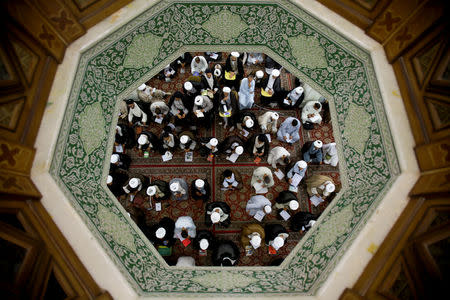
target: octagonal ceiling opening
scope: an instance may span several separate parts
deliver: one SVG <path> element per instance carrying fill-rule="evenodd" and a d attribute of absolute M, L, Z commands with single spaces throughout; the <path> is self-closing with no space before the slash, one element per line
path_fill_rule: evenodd
<path fill-rule="evenodd" d="M 340 179 L 328 101 L 303 80 L 296 77 L 265 53 L 243 52 L 185 52 L 144 83 L 138 82 L 138 88 L 124 97 L 119 97 L 119 108 L 112 157 L 120 162 L 111 163 L 107 183 L 108 187 L 129 215 L 169 265 L 177 265 L 177 259 L 195 262 L 195 266 L 207 266 L 218 265 L 218 246 L 234 250 L 235 266 L 278 266 L 294 248 L 310 227 L 340 190 Z M 224 87 L 231 87 L 240 115 L 235 124 L 223 129 L 224 120 L 219 114 Z M 328 180 L 338 187 L 325 200 L 314 197 L 310 203 L 305 180 L 313 181 L 320 176 L 324 177 L 318 187 Z M 250 183 L 253 171 L 259 167 L 269 167 L 275 182 L 275 186 L 257 194 L 255 188 Z M 317 139 L 325 144 L 319 154 L 333 153 L 319 162 L 311 156 L 306 175 L 295 166 L 303 157 L 301 149 L 308 150 Z M 175 233 L 173 227 L 177 218 L 192 217 L 196 236 L 190 236 L 191 246 L 185 246 L 180 242 L 184 239 Z M 279 165 L 282 175 L 278 175 L 268 162 L 269 152 L 276 147 L 283 147 L 290 155 L 291 162 L 284 166 Z M 249 79 L 252 93 L 245 93 L 245 86 L 241 89 L 241 80 L 230 80 L 225 75 L 232 61 L 240 65 L 244 84 L 248 85 Z M 258 121 L 266 112 L 275 112 L 280 116 L 276 131 L 264 131 Z M 274 241 L 266 234 L 275 229 L 284 231 L 288 235 L 279 251 L 265 245 Z M 276 94 L 271 98 L 262 98 L 273 68 L 280 72 L 276 84 Z M 224 180 L 224 170 L 231 170 L 238 180 L 238 189 L 226 190 Z M 210 161 L 205 153 L 210 151 L 203 146 L 212 136 L 218 139 L 218 151 Z M 323 117 L 324 121 L 307 122 L 312 118 L 306 112 L 312 102 L 317 103 L 322 111 L 315 118 Z M 252 202 L 257 199 L 266 203 L 274 210 L 260 219 L 264 210 L 251 208 Z M 255 137 L 268 133 L 267 148 L 262 147 L 260 153 L 254 151 Z M 169 188 L 172 182 L 182 182 L 183 197 L 174 197 Z M 181 119 L 174 110 L 178 109 L 172 99 L 181 98 L 184 105 L 186 117 Z M 216 226 L 209 220 L 215 207 L 226 214 Z M 283 127 L 295 120 L 298 128 L 288 133 L 278 129 L 287 118 L 290 118 Z M 288 179 L 294 180 L 295 172 L 305 179 L 299 184 L 290 185 Z M 135 104 L 144 114 L 139 118 L 130 111 Z M 240 145 L 244 151 L 234 162 L 232 155 Z M 196 188 L 194 182 L 200 178 L 207 188 Z M 169 133 L 165 139 L 173 139 L 174 145 L 164 143 L 165 132 Z M 254 246 L 250 242 L 249 235 L 258 235 L 262 240 L 253 238 Z M 283 133 L 293 140 L 286 143 Z M 252 124 L 248 127 L 243 123 L 250 119 Z M 126 108 L 126 100 L 135 102 Z M 207 103 L 194 104 L 199 99 Z M 202 115 L 194 114 L 203 108 Z M 308 129 L 300 125 L 306 121 Z M 176 201 L 180 198 L 186 201 Z"/>
<path fill-rule="evenodd" d="M 245 294 L 258 292 L 314 294 L 340 259 L 351 242 L 377 206 L 399 173 L 399 168 L 374 71 L 369 53 L 341 36 L 293 4 L 282 2 L 258 4 L 239 2 L 228 3 L 170 2 L 158 4 L 82 54 L 59 135 L 50 172 L 59 186 L 65 193 L 100 243 L 139 294 L 148 295 L 159 293 L 230 293 Z M 311 80 L 310 85 L 331 100 L 331 111 L 336 112 L 333 122 L 336 139 L 341 141 L 340 162 L 344 188 L 321 217 L 317 227 L 307 233 L 310 238 L 301 241 L 281 267 L 272 272 L 266 268 L 237 268 L 217 274 L 217 268 L 176 269 L 168 268 L 154 250 L 150 249 L 142 234 L 105 191 L 106 166 L 101 164 L 111 153 L 112 139 L 107 136 L 114 130 L 113 123 L 118 96 L 138 87 L 132 83 L 153 76 L 152 69 L 163 66 L 178 56 L 181 45 L 189 45 L 187 51 L 214 51 L 214 47 L 224 51 L 263 51 L 288 68 L 299 78 L 302 73 Z M 127 46 L 135 36 L 149 33 L 147 49 L 155 49 L 155 40 L 159 46 L 153 52 L 152 67 L 137 67 L 130 72 L 127 57 Z M 232 27 L 237 36 L 224 40 L 203 28 L 206 18 L 195 18 L 195 12 L 210 11 L 209 18 L 217 18 L 221 22 L 228 22 L 223 28 Z M 321 53 L 319 60 L 303 60 L 302 55 L 305 45 L 314 47 L 309 53 Z M 238 26 L 239 30 L 223 18 L 224 14 L 236 16 L 247 26 Z M 97 115 L 88 113 L 94 108 L 103 113 Z M 255 27 L 264 28 L 264 32 L 255 31 Z M 326 68 L 320 67 L 325 60 Z M 301 43 L 304 39 L 312 43 Z M 186 28 L 186 22 L 193 25 Z M 157 278 L 148 274 L 158 274 Z"/>

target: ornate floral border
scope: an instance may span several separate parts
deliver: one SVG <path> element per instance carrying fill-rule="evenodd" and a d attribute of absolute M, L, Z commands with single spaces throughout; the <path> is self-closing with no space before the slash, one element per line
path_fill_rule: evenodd
<path fill-rule="evenodd" d="M 295 294 L 312 295 L 320 287 L 379 203 L 400 171 L 374 70 L 369 53 L 362 49 L 297 6 L 287 1 L 226 1 L 163 1 L 152 7 L 82 53 L 61 127 L 50 171 L 52 176 L 122 273 L 140 295 L 164 295 L 168 293 L 186 296 L 202 294 Z M 233 50 L 266 52 L 280 62 L 295 75 L 301 78 L 331 100 L 332 119 L 335 137 L 340 145 L 340 165 L 344 188 L 320 218 L 317 226 L 306 235 L 280 267 L 246 267 L 229 269 L 198 267 L 190 270 L 168 267 L 118 203 L 112 199 L 103 182 L 105 177 L 113 138 L 112 129 L 117 119 L 117 100 L 137 87 L 138 83 L 152 76 L 163 66 L 186 50 L 210 50 Z"/>

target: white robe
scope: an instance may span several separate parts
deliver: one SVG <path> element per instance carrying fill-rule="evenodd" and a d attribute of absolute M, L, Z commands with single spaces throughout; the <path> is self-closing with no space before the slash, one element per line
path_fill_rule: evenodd
<path fill-rule="evenodd" d="M 157 114 L 155 112 L 155 111 L 157 107 L 159 107 L 161 111 L 161 114 L 165 116 L 166 115 L 167 115 L 169 111 L 169 107 L 164 103 L 166 102 L 160 101 L 155 101 L 155 102 L 151 104 L 150 109 L 153 115 Z"/>
<path fill-rule="evenodd" d="M 285 155 L 290 158 L 290 154 L 284 147 L 278 146 L 271 150 L 268 156 L 268 163 L 275 169 L 277 169 L 277 164 L 285 165 L 283 161 L 282 156 Z"/>
<path fill-rule="evenodd" d="M 328 144 L 324 144 L 322 148 L 323 152 L 323 162 L 326 164 L 330 164 L 331 166 L 336 167 L 338 163 L 338 156 L 336 147 L 336 143 L 330 143 Z"/>
<path fill-rule="evenodd" d="M 322 122 L 322 118 L 320 115 L 320 113 L 321 109 L 317 110 L 314 107 L 315 104 L 320 102 L 317 101 L 309 101 L 311 102 L 307 102 L 305 106 L 303 107 L 301 116 L 303 124 L 304 123 L 308 121 L 312 123 L 320 124 Z M 314 116 L 312 117 L 308 117 L 309 114 L 313 114 Z"/>
<path fill-rule="evenodd" d="M 181 237 L 182 228 L 184 228 L 187 230 L 188 234 L 193 239 L 196 235 L 196 227 L 194 223 L 192 218 L 189 216 L 180 216 L 175 223 L 174 236 L 174 238 L 178 238 L 182 241 L 185 239 Z"/>
<path fill-rule="evenodd" d="M 264 207 L 267 205 L 272 206 L 271 201 L 264 196 L 262 195 L 255 195 L 250 198 L 247 203 L 246 207 L 246 211 L 247 211 L 249 215 L 253 217 L 258 211 L 262 211 L 264 214 Z"/>
<path fill-rule="evenodd" d="M 134 116 L 138 118 L 140 118 L 142 115 L 142 120 L 141 118 L 142 123 L 146 123 L 147 121 L 147 114 L 144 113 L 136 103 L 135 103 L 133 108 L 130 107 L 128 115 L 128 121 L 131 122 L 132 122 Z"/>
<path fill-rule="evenodd" d="M 268 184 L 264 185 L 268 188 L 274 185 L 273 175 L 271 170 L 269 168 L 265 167 L 258 167 L 258 168 L 254 170 L 251 181 L 251 186 L 253 187 L 254 184 L 259 180 L 263 181 L 264 183 L 264 175 L 266 174 L 269 176 L 270 180 L 270 181 Z"/>
<path fill-rule="evenodd" d="M 193 58 L 191 64 L 191 73 L 194 74 L 195 72 L 202 73 L 200 72 L 205 72 L 208 66 L 208 64 L 206 60 L 203 56 L 197 56 Z M 198 63 L 195 61 L 197 57 L 200 59 L 200 62 Z"/>
<path fill-rule="evenodd" d="M 260 125 L 263 132 L 269 132 L 276 133 L 277 131 L 277 121 L 279 120 L 272 120 L 271 117 L 273 112 L 271 112 L 269 111 L 258 117 L 258 121 Z"/>

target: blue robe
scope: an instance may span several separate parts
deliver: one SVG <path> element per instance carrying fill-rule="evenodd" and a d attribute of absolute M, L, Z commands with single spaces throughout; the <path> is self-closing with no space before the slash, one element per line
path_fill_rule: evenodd
<path fill-rule="evenodd" d="M 315 145 L 313 143 L 310 148 L 303 154 L 303 160 L 308 163 L 311 162 L 315 163 L 319 163 L 322 162 L 322 150 L 321 148 L 317 149 L 313 146 Z"/>
<path fill-rule="evenodd" d="M 297 142 L 300 138 L 299 132 L 301 124 L 299 120 L 293 117 L 289 117 L 281 124 L 277 133 L 277 139 L 281 141 L 286 142 L 284 139 L 285 136 L 292 136 L 292 140 L 287 143 L 293 143 Z M 297 120 L 297 126 L 292 126 L 292 122 L 293 120 Z"/>
<path fill-rule="evenodd" d="M 248 78 L 243 78 L 245 79 L 242 79 L 239 91 L 239 101 L 240 109 L 249 109 L 253 106 L 254 102 L 255 81 L 253 79 L 250 85 L 250 89 L 248 86 Z"/>

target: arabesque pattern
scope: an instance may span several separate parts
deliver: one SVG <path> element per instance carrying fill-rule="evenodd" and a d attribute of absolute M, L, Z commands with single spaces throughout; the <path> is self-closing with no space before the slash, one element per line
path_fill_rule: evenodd
<path fill-rule="evenodd" d="M 165 1 L 152 7 L 83 53 L 81 57 L 61 128 L 51 168 L 52 175 L 108 253 L 139 294 L 192 293 L 216 294 L 221 293 L 239 294 L 276 293 L 314 294 L 336 264 L 361 227 L 372 213 L 388 188 L 399 173 L 399 168 L 370 55 L 295 5 L 285 1 L 278 1 L 258 3 L 251 1 L 229 1 L 225 4 L 218 1 Z M 117 100 L 152 76 L 184 50 L 194 51 L 207 48 L 211 49 L 265 52 L 330 99 L 335 139 L 340 144 L 341 178 L 345 188 L 323 214 L 317 224 L 297 246 L 285 261 L 281 270 L 266 268 L 237 268 L 224 272 L 227 281 L 217 286 L 210 283 L 216 279 L 217 268 L 169 269 L 119 205 L 105 189 L 104 179 L 113 138 L 113 130 L 117 117 Z M 223 39 L 205 29 L 204 22 L 222 14 L 239 17 L 246 25 Z M 352 127 L 347 118 L 350 108 L 355 105 L 366 112 L 360 121 L 369 126 L 364 148 L 354 149 L 348 141 L 360 141 L 357 131 L 346 132 Z M 313 47 L 324 57 L 314 63 L 303 64 L 297 43 L 287 42 L 296 38 L 308 43 L 315 41 Z M 145 41 L 139 39 L 155 35 L 155 44 L 161 45 L 144 64 L 136 53 Z M 86 131 L 85 119 L 88 107 L 100 107 L 97 121 L 92 124 L 95 130 Z M 111 230 L 126 231 L 128 238 L 120 240 Z M 346 217 L 344 221 L 333 216 L 340 214 Z M 120 227 L 111 225 L 120 221 Z M 134 239 L 134 246 L 128 245 Z M 248 280 L 242 281 L 242 275 Z"/>

